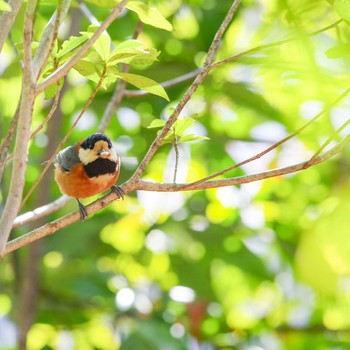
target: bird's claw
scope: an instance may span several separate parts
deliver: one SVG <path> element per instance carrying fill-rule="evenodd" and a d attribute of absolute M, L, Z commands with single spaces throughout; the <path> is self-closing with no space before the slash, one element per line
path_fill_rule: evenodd
<path fill-rule="evenodd" d="M 88 215 L 86 207 L 77 199 L 75 200 L 77 200 L 80 214 L 80 217 L 81 221 L 85 221 L 85 219 L 86 219 Z"/>
<path fill-rule="evenodd" d="M 124 197 L 125 193 L 121 187 L 116 185 L 114 185 L 111 187 L 111 191 L 115 192 L 118 196 L 118 200 L 119 199 L 121 198 L 123 201 L 124 199 Z"/>

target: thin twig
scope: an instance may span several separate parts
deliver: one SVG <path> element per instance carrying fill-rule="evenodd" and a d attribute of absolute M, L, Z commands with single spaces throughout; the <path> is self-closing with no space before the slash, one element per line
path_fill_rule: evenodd
<path fill-rule="evenodd" d="M 11 7 L 11 11 L 3 11 L 0 15 L 0 51 L 1 53 L 4 44 L 8 35 L 9 34 L 15 19 L 20 8 L 22 4 L 23 0 L 10 0 L 7 4 Z"/>
<path fill-rule="evenodd" d="M 53 103 L 49 112 L 47 116 L 43 122 L 31 133 L 30 139 L 33 139 L 47 124 L 51 119 L 55 112 L 58 106 L 61 88 L 60 89 L 60 84 L 61 83 L 57 82 L 57 88 Z"/>
<path fill-rule="evenodd" d="M 220 45 L 220 42 L 225 30 L 231 21 L 233 16 L 238 8 L 241 0 L 235 0 L 232 5 L 217 32 L 208 51 L 208 55 L 200 72 L 197 76 L 176 107 L 174 111 L 161 131 L 153 142 L 139 166 L 134 173 L 129 181 L 133 182 L 138 180 L 144 172 L 148 164 L 153 157 L 153 156 L 160 146 L 162 141 L 169 131 L 184 107 L 206 77 L 210 70 L 210 66 L 213 62 Z"/>
<path fill-rule="evenodd" d="M 67 202 L 71 200 L 71 197 L 65 196 L 67 195 L 63 195 L 51 203 L 50 203 L 37 208 L 32 211 L 29 211 L 21 215 L 17 216 L 15 220 L 14 221 L 13 229 L 17 228 L 26 224 L 28 224 L 46 216 L 56 211 L 61 208 L 67 204 Z"/>
<path fill-rule="evenodd" d="M 278 46 L 303 38 L 313 36 L 315 36 L 319 34 L 335 27 L 343 21 L 344 20 L 340 19 L 332 24 L 325 27 L 317 30 L 313 32 L 299 36 L 294 37 L 287 39 L 282 40 L 267 44 L 258 46 L 255 47 L 231 56 L 212 64 L 211 66 L 211 70 L 226 63 L 236 60 L 241 57 L 249 55 L 255 53 L 259 51 Z"/>
<path fill-rule="evenodd" d="M 41 83 L 37 85 L 36 92 L 38 94 L 45 90 L 48 87 L 56 82 L 67 74 L 70 70 L 87 52 L 91 48 L 95 42 L 100 36 L 109 26 L 122 11 L 129 0 L 122 0 L 120 4 L 114 8 L 110 14 L 106 19 L 91 37 L 80 49 L 74 56 L 53 73 L 42 81 Z"/>
<path fill-rule="evenodd" d="M 32 140 L 47 124 L 51 119 L 58 106 L 58 104 L 60 93 L 60 84 L 61 83 L 57 82 L 57 90 L 55 95 L 53 104 L 47 116 L 43 122 L 32 132 L 30 136 L 30 140 Z M 3 165 L 5 165 L 10 161 L 13 159 L 14 153 L 13 153 L 9 155 L 8 155 L 6 159 L 4 160 Z M 1 164 L 0 166 L 0 175 L 1 173 Z M 1 180 L 1 175 L 0 178 Z"/>
<path fill-rule="evenodd" d="M 87 109 L 90 105 L 97 93 L 105 77 L 106 72 L 106 68 L 105 68 L 101 75 L 100 79 L 94 90 L 91 95 L 71 127 L 61 142 L 58 146 L 48 162 L 46 164 L 39 177 L 32 186 L 22 201 L 20 208 L 21 209 L 35 189 L 42 179 L 53 162 L 56 156 L 61 149 L 64 144 Z"/>
<path fill-rule="evenodd" d="M 3 175 L 4 169 L 7 163 L 7 156 L 9 148 L 17 127 L 19 116 L 19 112 L 20 104 L 18 104 L 17 109 L 13 118 L 11 121 L 10 125 L 5 138 L 1 144 L 0 147 L 0 182 L 2 181 L 2 177 Z"/>
<path fill-rule="evenodd" d="M 310 159 L 309 161 L 312 165 L 314 162 L 314 161 L 323 151 L 333 140 L 338 137 L 342 130 L 343 131 L 350 123 L 350 119 L 347 120 L 347 121 L 343 123 L 340 127 L 336 129 L 334 133 L 327 139 L 317 151 Z"/>
<path fill-rule="evenodd" d="M 59 0 L 57 9 L 52 16 L 46 26 L 40 43 L 33 60 L 33 73 L 37 80 L 42 72 L 54 48 L 59 28 L 63 20 L 68 12 L 70 6 L 71 0 Z"/>
<path fill-rule="evenodd" d="M 117 83 L 117 87 L 114 93 L 105 110 L 101 120 L 98 128 L 98 132 L 104 132 L 109 124 L 111 119 L 122 100 L 125 95 L 125 88 L 127 84 L 125 80 L 119 79 Z M 135 39 L 138 37 L 142 30 L 143 26 L 142 22 L 138 20 L 138 23 L 134 32 L 133 37 Z M 123 64 L 121 70 L 122 72 L 126 73 L 129 71 L 130 65 L 128 64 Z"/>
<path fill-rule="evenodd" d="M 178 170 L 179 156 L 179 150 L 178 137 L 177 139 L 175 132 L 175 128 L 174 130 L 174 139 L 173 143 L 175 154 L 175 161 L 174 170 L 173 183 L 176 183 L 177 174 Z"/>
<path fill-rule="evenodd" d="M 195 184 L 202 183 L 222 175 L 242 166 L 255 160 L 259 159 L 266 154 L 270 152 L 286 142 L 299 134 L 305 129 L 312 124 L 324 114 L 326 113 L 348 95 L 350 91 L 350 86 L 339 96 L 331 103 L 320 112 L 314 117 L 301 127 L 286 137 L 275 143 L 261 152 L 245 160 L 230 167 L 226 168 L 211 175 L 189 184 L 187 185 L 190 187 Z"/>

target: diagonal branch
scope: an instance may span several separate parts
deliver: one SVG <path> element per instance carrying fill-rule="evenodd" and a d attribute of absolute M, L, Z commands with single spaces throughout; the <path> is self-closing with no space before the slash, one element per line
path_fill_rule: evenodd
<path fill-rule="evenodd" d="M 164 192 L 173 192 L 193 190 L 199 190 L 237 185 L 254 182 L 278 176 L 289 174 L 300 171 L 325 161 L 342 151 L 345 146 L 350 142 L 350 134 L 338 144 L 327 152 L 316 157 L 312 162 L 308 161 L 285 167 L 267 171 L 255 174 L 225 179 L 207 181 L 199 184 L 194 184 L 190 187 L 186 184 L 162 183 L 158 183 L 139 180 L 132 183 L 128 182 L 121 186 L 123 190 L 126 194 L 136 190 Z M 78 210 L 61 218 L 49 223 L 11 241 L 7 244 L 5 254 L 7 254 L 19 248 L 53 233 L 79 220 L 80 215 Z M 90 204 L 86 207 L 89 215 L 100 210 L 119 198 L 116 193 L 112 192 Z"/>
<path fill-rule="evenodd" d="M 35 54 L 33 61 L 33 74 L 37 80 L 46 63 L 54 47 L 56 37 L 57 37 L 59 27 L 68 12 L 70 6 L 71 0 L 65 0 L 61 1 L 58 1 L 58 7 L 46 26 L 38 48 Z"/>
<path fill-rule="evenodd" d="M 235 0 L 232 5 L 222 23 L 215 36 L 209 49 L 207 57 L 201 70 L 176 107 L 174 111 L 163 128 L 150 147 L 144 158 L 129 181 L 132 182 L 137 181 L 141 177 L 150 161 L 160 146 L 162 141 L 169 131 L 177 119 L 182 110 L 187 103 L 208 74 L 210 70 L 210 66 L 214 61 L 217 52 L 219 48 L 221 39 L 227 27 L 231 21 L 233 16 L 237 10 L 241 0 Z"/>
<path fill-rule="evenodd" d="M 122 11 L 129 0 L 123 0 L 119 5 L 114 8 L 110 14 L 97 30 L 91 37 L 73 57 L 64 64 L 57 70 L 37 85 L 36 92 L 38 94 L 45 90 L 48 87 L 56 82 L 67 74 L 70 70 L 85 54 L 92 47 L 95 42 L 100 36 L 109 26 Z"/>
<path fill-rule="evenodd" d="M 4 44 L 13 24 L 19 10 L 22 4 L 23 0 L 10 0 L 7 4 L 11 7 L 11 11 L 7 12 L 3 11 L 0 16 L 0 51 L 1 53 Z"/>
<path fill-rule="evenodd" d="M 97 84 L 95 88 L 91 94 L 87 102 L 70 128 L 52 155 L 50 159 L 46 164 L 39 177 L 30 189 L 22 201 L 22 202 L 20 207 L 21 209 L 28 199 L 42 179 L 53 162 L 56 156 L 78 123 L 80 119 L 81 119 L 85 112 L 92 102 L 96 95 L 106 75 L 106 68 L 105 68 L 102 73 L 98 83 Z"/>
<path fill-rule="evenodd" d="M 224 169 L 206 177 L 194 182 L 187 185 L 190 187 L 196 184 L 202 183 L 222 175 L 242 166 L 255 160 L 259 159 L 263 156 L 268 153 L 285 143 L 299 134 L 305 129 L 319 119 L 323 114 L 327 113 L 330 109 L 336 105 L 350 93 L 350 86 L 339 96 L 336 99 L 320 112 L 306 123 L 295 131 L 279 141 L 275 143 L 261 152 L 245 160 L 230 167 Z M 322 147 L 321 151 L 324 149 Z"/>

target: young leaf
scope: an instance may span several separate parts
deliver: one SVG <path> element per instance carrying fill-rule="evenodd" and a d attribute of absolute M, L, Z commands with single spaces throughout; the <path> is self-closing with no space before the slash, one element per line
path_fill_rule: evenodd
<path fill-rule="evenodd" d="M 184 119 L 179 119 L 175 122 L 173 128 L 174 126 L 175 133 L 177 137 L 181 137 L 188 128 L 193 125 L 196 119 L 192 116 Z"/>
<path fill-rule="evenodd" d="M 158 128 L 163 127 L 166 123 L 166 121 L 161 119 L 154 119 L 151 123 L 147 128 Z"/>
<path fill-rule="evenodd" d="M 328 58 L 332 59 L 338 58 L 345 57 L 350 55 L 350 43 L 341 43 L 343 44 L 339 44 L 329 49 L 325 52 Z"/>
<path fill-rule="evenodd" d="M 111 8 L 116 6 L 121 1 L 115 0 L 84 0 L 84 2 L 86 2 L 102 8 Z"/>
<path fill-rule="evenodd" d="M 166 20 L 163 16 L 156 8 L 152 8 L 141 2 L 137 1 L 131 1 L 127 3 L 126 8 L 137 13 L 140 19 L 143 23 L 148 24 L 155 27 L 169 31 L 172 31 L 172 26 L 169 21 Z"/>
<path fill-rule="evenodd" d="M 169 99 L 166 92 L 162 86 L 158 83 L 153 80 L 140 75 L 133 74 L 129 73 L 118 73 L 118 76 L 127 82 L 135 86 L 140 89 L 144 90 L 161 97 L 169 101 Z"/>
<path fill-rule="evenodd" d="M 10 5 L 7 4 L 4 0 L 0 0 L 0 11 L 12 12 L 11 11 L 12 9 Z"/>
<path fill-rule="evenodd" d="M 183 143 L 184 142 L 196 141 L 209 140 L 210 138 L 206 136 L 195 135 L 193 134 L 189 134 L 180 138 L 179 142 Z"/>
<path fill-rule="evenodd" d="M 86 41 L 88 40 L 88 35 L 84 34 L 78 37 L 72 36 L 67 40 L 62 43 L 61 47 L 56 56 L 57 58 L 61 59 L 66 55 L 81 45 Z"/>

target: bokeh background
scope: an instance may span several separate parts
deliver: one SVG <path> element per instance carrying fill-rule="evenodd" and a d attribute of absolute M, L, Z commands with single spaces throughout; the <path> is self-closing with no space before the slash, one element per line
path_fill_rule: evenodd
<path fill-rule="evenodd" d="M 344 149 L 340 155 L 302 172 L 239 186 L 179 193 L 136 192 L 128 194 L 124 201 L 115 202 L 83 223 L 79 222 L 5 257 L 0 266 L 0 350 L 15 349 L 27 333 L 27 349 L 173 350 L 222 349 L 257 350 L 350 349 L 350 238 L 349 149 Z M 244 0 L 222 40 L 217 60 L 255 49 L 213 70 L 183 110 L 181 119 L 198 113 L 198 119 L 187 132 L 210 138 L 206 140 L 179 144 L 178 182 L 194 181 L 230 166 L 258 153 L 299 128 L 329 105 L 330 109 L 300 134 L 259 159 L 221 177 L 243 176 L 308 160 L 349 116 L 349 100 L 345 98 L 334 105 L 334 101 L 349 85 L 350 26 L 346 21 L 350 8 L 350 1 L 292 0 Z M 153 0 L 146 5 L 156 8 L 174 26 L 171 32 L 145 24 L 137 39 L 161 53 L 151 66 L 131 65 L 129 71 L 163 82 L 193 71 L 201 65 L 214 36 L 232 2 L 225 0 Z M 154 119 L 166 119 L 189 86 L 189 80 L 166 89 L 170 101 L 154 95 L 125 96 L 106 130 L 122 159 L 121 184 L 129 178 L 155 138 L 157 130 L 148 127 Z M 41 163 L 48 159 L 83 107 L 96 84 L 73 70 L 68 75 L 60 97 L 59 107 L 50 123 L 30 144 L 26 192 L 43 169 Z M 24 12 L 22 8 L 0 57 L 0 135 L 3 139 L 16 109 L 21 87 L 20 48 Z M 106 18 L 114 1 L 89 0 L 74 3 L 58 36 L 61 41 L 86 30 L 91 23 L 82 10 L 83 5 L 101 22 Z M 67 146 L 95 132 L 115 88 L 113 84 L 100 91 L 69 138 Z M 176 154 L 172 145 L 164 145 L 158 151 L 144 174 L 144 179 L 160 182 L 172 182 Z M 107 30 L 115 46 L 132 37 L 139 20 L 135 12 L 125 11 Z M 23 212 L 52 201 L 60 196 L 51 170 L 23 208 Z M 36 13 L 35 38 L 39 40 L 43 29 L 56 7 L 52 1 L 41 1 Z M 15 229 L 12 238 L 77 209 L 73 199 L 63 208 L 38 222 Z M 36 101 L 32 129 L 44 121 L 53 101 L 42 96 Z M 9 165 L 1 185 L 2 204 L 6 197 L 11 173 Z M 346 128 L 331 144 L 335 144 L 348 133 Z M 340 20 L 332 29 L 324 29 Z"/>

